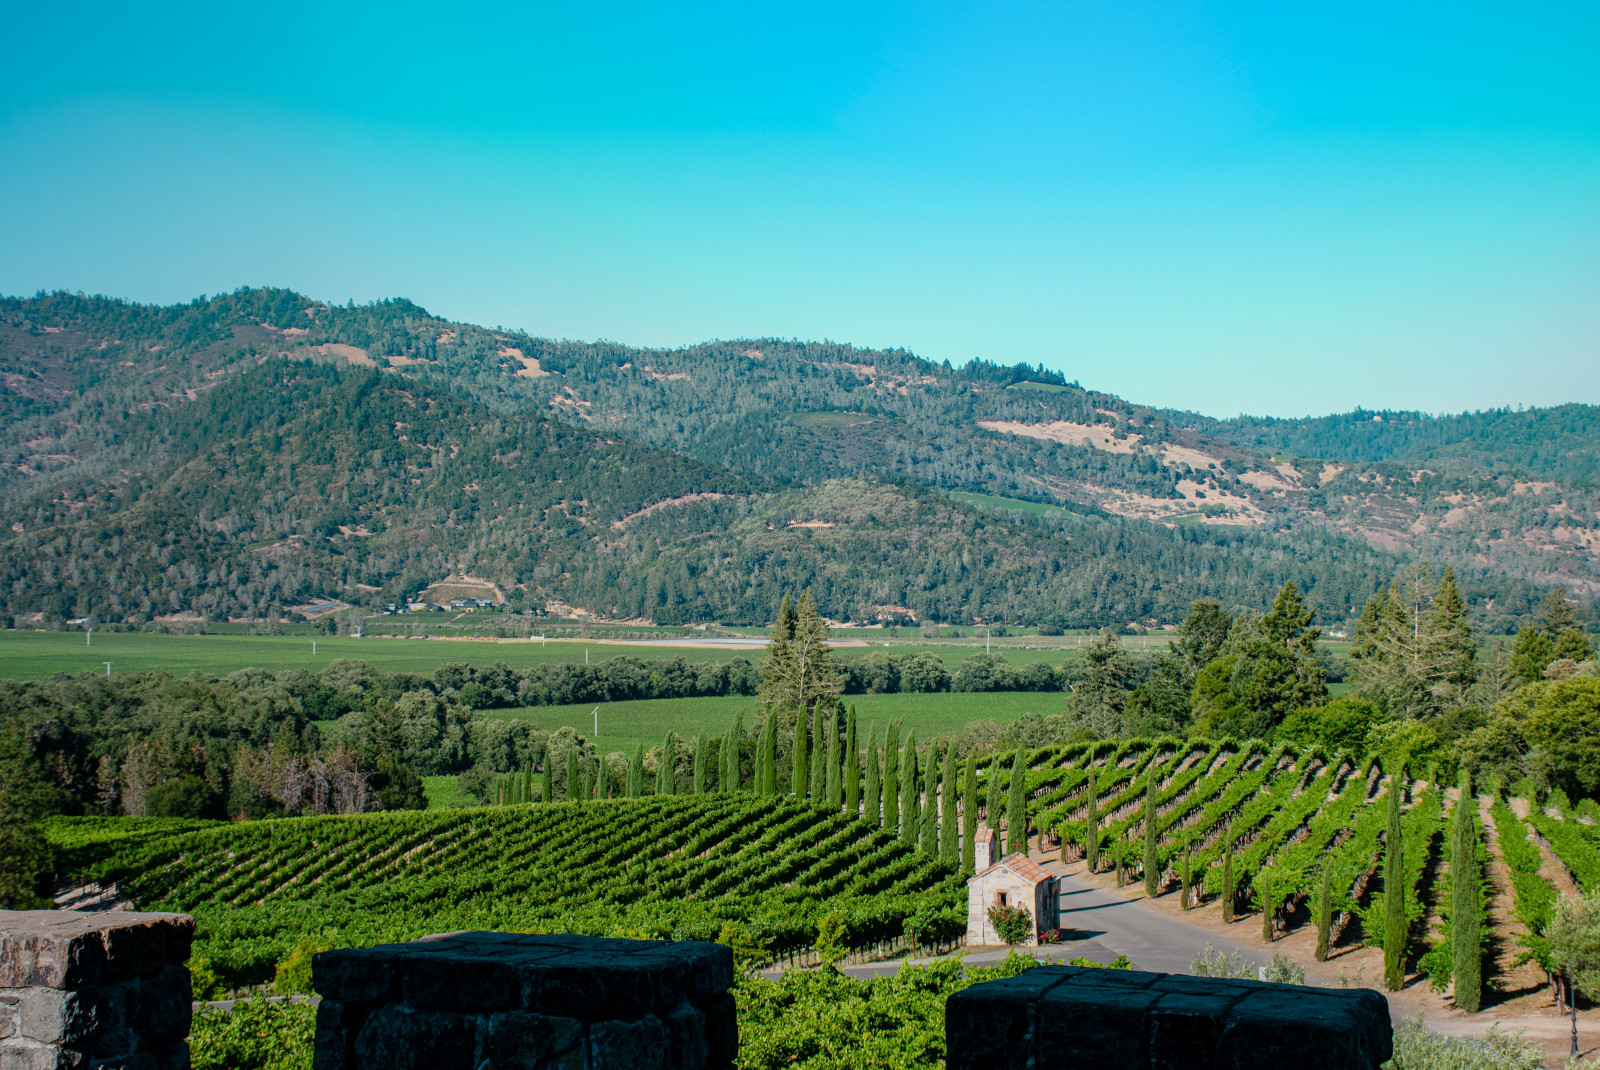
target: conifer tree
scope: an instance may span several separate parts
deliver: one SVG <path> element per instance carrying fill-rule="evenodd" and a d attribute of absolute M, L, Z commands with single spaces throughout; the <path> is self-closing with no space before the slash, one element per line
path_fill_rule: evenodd
<path fill-rule="evenodd" d="M 954 867 L 959 862 L 959 828 L 957 814 L 957 789 L 955 773 L 955 745 L 947 742 L 941 772 L 942 786 L 939 822 L 940 860 Z"/>
<path fill-rule="evenodd" d="M 915 845 L 919 822 L 917 775 L 918 771 L 915 735 L 913 731 L 908 733 L 902 750 L 898 772 L 900 784 L 899 807 L 900 829 L 900 841 L 909 845 Z"/>
<path fill-rule="evenodd" d="M 886 735 L 884 751 L 884 771 L 882 785 L 882 827 L 892 834 L 898 832 L 900 824 L 899 787 L 899 723 L 895 721 L 890 724 Z"/>
<path fill-rule="evenodd" d="M 659 796 L 674 794 L 675 783 L 674 770 L 674 750 L 673 733 L 669 731 L 665 737 L 662 750 L 662 756 L 658 764 L 655 788 L 655 794 Z"/>
<path fill-rule="evenodd" d="M 924 763 L 920 820 L 919 846 L 923 853 L 930 855 L 938 855 L 937 831 L 938 827 L 938 775 L 939 769 L 937 745 L 930 745 Z"/>
<path fill-rule="evenodd" d="M 1180 908 L 1185 911 L 1191 910 L 1192 884 L 1191 841 L 1185 837 L 1183 848 L 1181 866 L 1181 897 Z"/>
<path fill-rule="evenodd" d="M 1451 929 L 1455 1005 L 1469 1013 L 1475 1013 L 1480 1009 L 1482 984 L 1480 935 L 1481 919 L 1481 875 L 1477 858 L 1478 833 L 1475 817 L 1476 804 L 1470 774 L 1463 774 L 1455 819 L 1450 868 L 1452 900 Z"/>
<path fill-rule="evenodd" d="M 1272 943 L 1275 937 L 1274 922 L 1277 906 L 1275 899 L 1270 870 L 1264 866 L 1258 877 L 1259 896 L 1262 906 L 1263 942 Z"/>
<path fill-rule="evenodd" d="M 627 798 L 640 798 L 643 794 L 643 761 L 644 753 L 642 744 L 638 744 L 629 765 L 627 777 Z"/>
<path fill-rule="evenodd" d="M 1232 827 L 1231 822 L 1224 834 L 1221 887 L 1222 913 L 1224 922 L 1231 923 L 1235 916 L 1235 892 L 1233 880 L 1233 860 L 1234 848 Z"/>
<path fill-rule="evenodd" d="M 969 752 L 965 766 L 963 781 L 963 791 L 961 853 L 961 864 L 963 872 L 972 873 L 975 867 L 975 846 L 978 822 L 977 759 L 975 753 Z"/>
<path fill-rule="evenodd" d="M 696 738 L 693 768 L 692 790 L 694 794 L 698 795 L 707 793 L 707 757 L 708 747 L 704 736 Z"/>
<path fill-rule="evenodd" d="M 1158 868 L 1158 819 L 1156 803 L 1157 783 L 1152 761 L 1152 769 L 1147 775 L 1147 785 L 1145 795 L 1144 822 L 1144 855 L 1143 860 L 1144 882 L 1146 895 L 1153 898 L 1158 895 L 1160 882 Z"/>
<path fill-rule="evenodd" d="M 760 674 L 761 678 L 758 693 L 760 703 L 769 713 L 778 709 L 800 709 L 808 714 L 833 704 L 842 690 L 842 681 L 829 646 L 829 629 L 816 609 L 811 592 L 807 589 L 795 603 L 786 594 L 771 632 Z"/>
<path fill-rule="evenodd" d="M 582 797 L 579 785 L 579 764 L 576 746 L 567 747 L 565 797 L 569 801 L 579 801 Z"/>
<path fill-rule="evenodd" d="M 847 814 L 852 817 L 856 817 L 860 811 L 861 779 L 860 759 L 855 707 L 853 703 L 848 707 L 845 750 L 844 787 L 844 807 Z"/>
<path fill-rule="evenodd" d="M 608 779 L 603 759 L 597 755 L 595 770 L 592 780 L 592 796 L 594 800 L 604 799 Z"/>
<path fill-rule="evenodd" d="M 544 766 L 542 776 L 542 801 L 548 803 L 555 802 L 554 779 L 554 759 L 547 749 L 545 756 Z"/>
<path fill-rule="evenodd" d="M 1005 780 L 1002 770 L 1002 758 L 997 754 L 992 757 L 988 772 L 985 808 L 985 818 L 987 826 L 998 836 L 1000 832 L 1002 816 L 1001 809 Z"/>
<path fill-rule="evenodd" d="M 724 749 L 727 755 L 727 767 L 726 790 L 732 792 L 741 791 L 742 764 L 743 710 L 738 710 L 735 714 L 733 723 L 729 730 Z"/>
<path fill-rule="evenodd" d="M 1403 837 L 1401 821 L 1401 797 L 1404 792 L 1404 769 L 1403 764 L 1390 778 L 1388 789 L 1388 804 L 1384 875 L 1385 928 L 1383 945 L 1384 957 L 1384 985 L 1391 991 L 1400 991 L 1404 982 L 1405 925 L 1403 875 Z"/>
<path fill-rule="evenodd" d="M 807 718 L 804 710 L 796 709 L 794 713 L 794 738 L 791 750 L 790 791 L 797 799 L 804 799 L 807 791 L 807 741 L 808 731 Z"/>
<path fill-rule="evenodd" d="M 1092 766 L 1088 773 L 1086 785 L 1087 796 L 1086 801 L 1085 830 L 1085 855 L 1088 871 L 1092 873 L 1098 872 L 1100 837 L 1098 807 L 1095 775 Z"/>
<path fill-rule="evenodd" d="M 1332 899 L 1331 891 L 1332 879 L 1332 866 L 1324 862 L 1319 887 L 1317 910 L 1317 935 L 1314 956 L 1317 961 L 1326 961 L 1331 949 Z"/>
<path fill-rule="evenodd" d="M 1028 821 L 1025 778 L 1026 774 L 1024 749 L 1020 747 L 1015 751 L 1011 770 L 1007 817 L 1006 854 L 1028 853 Z"/>
<path fill-rule="evenodd" d="M 826 746 L 825 731 L 825 719 L 832 716 L 832 712 L 817 708 L 813 720 L 813 731 L 808 753 L 809 768 L 808 789 L 811 798 L 819 804 L 825 803 Z"/>
<path fill-rule="evenodd" d="M 758 790 L 763 794 L 769 795 L 778 794 L 778 776 L 776 762 L 776 714 L 769 713 L 764 722 L 758 748 L 759 773 Z"/>
<path fill-rule="evenodd" d="M 875 725 L 870 728 L 866 746 L 866 774 L 864 800 L 865 808 L 863 819 L 871 826 L 881 826 L 881 790 L 880 761 L 876 738 L 876 730 Z"/>
<path fill-rule="evenodd" d="M 840 743 L 837 716 L 831 713 L 827 717 L 827 763 L 824 790 L 827 806 L 836 810 L 842 806 L 842 770 L 840 762 Z"/>

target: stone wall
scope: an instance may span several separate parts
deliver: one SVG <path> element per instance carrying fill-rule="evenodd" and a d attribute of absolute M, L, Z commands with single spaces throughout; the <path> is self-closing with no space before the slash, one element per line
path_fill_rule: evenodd
<path fill-rule="evenodd" d="M 194 922 L 184 915 L 134 912 L 0 911 L 0 1070 L 74 1070 L 104 1067 L 117 1070 L 188 1070 L 187 1038 L 191 1022 L 191 987 L 187 963 Z"/>
<path fill-rule="evenodd" d="M 1387 1000 L 1369 989 L 1336 990 L 1258 982 L 1063 966 L 1042 966 L 1012 978 L 979 984 L 953 994 L 946 1006 L 947 1070 L 1005 1070 L 1050 1066 L 1112 1067 L 1129 1070 L 1375 1070 L 1392 1056 L 1392 1033 Z"/>
<path fill-rule="evenodd" d="M 323 998 L 317 1013 L 315 1070 L 470 1070 L 483 1067 L 529 1070 L 722 1070 L 731 1066 L 739 1044 L 731 986 L 734 977 L 731 950 L 718 944 L 470 932 L 427 937 L 410 943 L 320 953 L 313 961 L 314 987 Z"/>

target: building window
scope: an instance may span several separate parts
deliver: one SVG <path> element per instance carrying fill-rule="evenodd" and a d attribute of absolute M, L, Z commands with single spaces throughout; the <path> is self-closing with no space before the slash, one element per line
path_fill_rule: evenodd
<path fill-rule="evenodd" d="M 1003 891 L 999 891 L 995 893 L 994 906 L 1003 908 L 1007 906 L 1007 893 Z"/>

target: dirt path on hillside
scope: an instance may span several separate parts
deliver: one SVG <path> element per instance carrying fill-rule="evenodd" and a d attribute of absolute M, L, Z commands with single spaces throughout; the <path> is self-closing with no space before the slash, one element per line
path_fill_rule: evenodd
<path fill-rule="evenodd" d="M 1527 935 L 1527 928 L 1514 915 L 1514 894 L 1509 867 L 1505 863 L 1500 844 L 1500 832 L 1489 813 L 1493 802 L 1486 796 L 1479 796 L 1479 810 L 1486 836 L 1490 858 L 1485 874 L 1485 890 L 1489 896 L 1490 924 L 1495 935 L 1491 944 L 1491 964 L 1486 980 L 1493 986 L 1485 993 L 1484 1009 L 1505 1013 L 1553 1012 L 1553 1004 L 1544 971 L 1531 962 L 1516 966 L 1515 961 L 1523 950 L 1521 939 Z"/>

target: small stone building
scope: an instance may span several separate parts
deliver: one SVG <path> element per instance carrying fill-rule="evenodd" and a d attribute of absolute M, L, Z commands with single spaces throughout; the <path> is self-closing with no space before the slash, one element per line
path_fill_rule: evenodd
<path fill-rule="evenodd" d="M 969 881 L 969 914 L 967 941 L 968 945 L 997 945 L 1003 943 L 989 919 L 987 911 L 996 906 L 1024 907 L 1033 916 L 1034 925 L 1025 946 L 1037 946 L 1039 933 L 1059 928 L 1059 886 L 1057 877 L 1021 853 L 1008 856 L 996 863 L 980 870 Z"/>
<path fill-rule="evenodd" d="M 992 828 L 984 827 L 978 830 L 975 837 L 975 856 L 974 861 L 975 871 L 981 872 L 996 864 L 999 860 L 999 836 Z"/>

